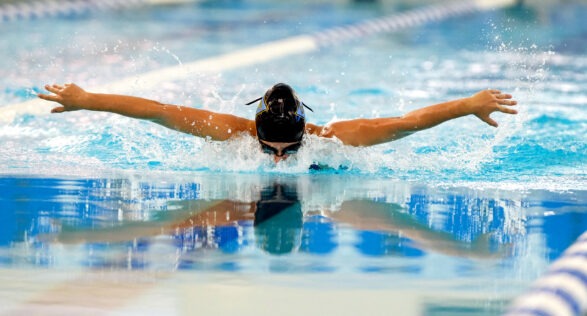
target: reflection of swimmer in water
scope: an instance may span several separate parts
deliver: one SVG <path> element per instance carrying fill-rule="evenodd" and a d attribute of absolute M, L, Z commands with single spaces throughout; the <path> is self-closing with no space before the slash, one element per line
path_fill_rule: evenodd
<path fill-rule="evenodd" d="M 485 90 L 468 97 L 422 108 L 408 113 L 400 117 L 365 119 L 356 119 L 331 123 L 325 126 L 306 123 L 304 107 L 308 107 L 298 97 L 292 88 L 285 84 L 277 84 L 267 91 L 262 97 L 248 104 L 259 101 L 255 120 L 188 107 L 165 104 L 150 100 L 131 96 L 89 93 L 74 84 L 54 85 L 44 87 L 54 94 L 39 94 L 39 98 L 60 103 L 52 112 L 57 113 L 79 110 L 106 111 L 134 118 L 149 120 L 175 130 L 218 141 L 223 141 L 246 134 L 258 139 L 263 152 L 273 155 L 275 163 L 285 159 L 300 148 L 305 133 L 322 137 L 339 139 L 344 145 L 359 146 L 369 146 L 397 140 L 418 131 L 424 130 L 453 119 L 469 115 L 474 115 L 491 126 L 497 126 L 497 122 L 490 118 L 490 114 L 496 111 L 511 114 L 518 113 L 509 107 L 516 104 L 511 95 L 495 90 Z"/>
<path fill-rule="evenodd" d="M 215 201 L 195 200 L 175 202 L 176 210 L 161 212 L 155 221 L 130 223 L 108 229 L 92 230 L 63 229 L 56 237 L 56 241 L 64 243 L 95 242 L 123 242 L 156 235 L 167 235 L 181 237 L 192 234 L 196 231 L 203 232 L 212 230 L 218 232 L 225 228 L 243 226 L 253 222 L 254 227 L 255 243 L 261 249 L 272 254 L 284 254 L 296 251 L 301 245 L 304 215 L 309 216 L 319 215 L 330 219 L 337 224 L 348 224 L 359 230 L 398 234 L 412 241 L 415 246 L 419 248 L 451 255 L 471 257 L 492 257 L 500 255 L 484 237 L 473 243 L 458 241 L 450 234 L 433 230 L 403 212 L 402 207 L 396 204 L 379 202 L 368 200 L 345 200 L 338 209 L 333 211 L 318 210 L 303 212 L 301 203 L 294 185 L 276 183 L 260 191 L 260 199 L 255 202 L 247 202 L 227 200 Z"/>
<path fill-rule="evenodd" d="M 254 219 L 256 242 L 259 247 L 270 253 L 277 254 L 290 253 L 300 246 L 303 221 L 303 215 L 301 207 L 301 203 L 298 198 L 295 188 L 277 183 L 272 187 L 265 188 L 261 193 L 261 199 L 256 203 L 256 207 Z"/>
<path fill-rule="evenodd" d="M 300 245 L 303 220 L 303 214 L 296 190 L 292 187 L 277 183 L 263 189 L 259 200 L 255 202 L 244 202 L 228 200 L 215 201 L 195 200 L 177 202 L 178 210 L 162 212 L 157 215 L 156 220 L 147 222 L 135 222 L 108 229 L 92 230 L 80 230 L 68 228 L 63 229 L 56 237 L 57 241 L 64 243 L 95 242 L 122 242 L 155 235 L 178 235 L 183 231 L 195 228 L 216 228 L 241 226 L 244 222 L 253 222 L 257 247 L 273 254 L 289 253 L 296 250 Z M 43 239 L 48 239 L 46 235 Z"/>

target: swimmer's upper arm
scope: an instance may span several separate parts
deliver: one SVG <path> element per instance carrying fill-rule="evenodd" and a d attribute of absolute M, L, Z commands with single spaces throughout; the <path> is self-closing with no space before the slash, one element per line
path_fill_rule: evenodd
<path fill-rule="evenodd" d="M 319 126 L 311 123 L 307 123 L 305 126 L 306 132 L 307 133 L 311 135 L 321 136 L 322 131 L 324 128 L 323 126 Z"/>
<path fill-rule="evenodd" d="M 163 105 L 164 109 L 158 117 L 152 121 L 169 128 L 200 137 L 209 138 L 212 140 L 227 140 L 244 132 L 252 136 L 256 136 L 255 121 L 229 114 L 218 113 L 206 110 L 174 105 Z"/>
<path fill-rule="evenodd" d="M 308 131 L 315 135 L 322 137 L 331 138 L 335 137 L 341 141 L 344 145 L 359 146 L 370 146 L 395 140 L 407 136 L 413 132 L 409 129 L 410 123 L 404 118 L 394 117 L 388 118 L 366 119 L 358 119 L 334 122 L 324 126 L 319 126 L 313 125 Z"/>

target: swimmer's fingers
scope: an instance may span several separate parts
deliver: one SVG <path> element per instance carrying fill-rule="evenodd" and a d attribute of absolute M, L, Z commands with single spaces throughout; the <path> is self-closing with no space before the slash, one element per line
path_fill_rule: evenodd
<path fill-rule="evenodd" d="M 518 112 L 518 111 L 508 107 L 502 106 L 504 105 L 499 105 L 497 108 L 500 112 L 508 114 L 517 114 Z M 510 105 L 515 105 L 515 103 L 513 104 L 507 104 Z"/>
<path fill-rule="evenodd" d="M 514 101 L 515 103 L 515 100 L 510 100 L 514 97 L 510 94 L 497 93 L 499 94 L 495 94 L 495 98 L 499 101 L 503 101 L 507 102 Z"/>
<path fill-rule="evenodd" d="M 503 93 L 499 90 L 489 90 L 490 93 L 494 95 L 495 99 L 500 100 L 509 100 L 513 98 L 513 96 L 512 95 L 507 93 Z"/>
<path fill-rule="evenodd" d="M 56 107 L 51 110 L 51 113 L 62 113 L 66 111 L 65 107 L 61 106 L 60 107 Z"/>
<path fill-rule="evenodd" d="M 493 95 L 496 100 L 509 100 L 513 98 L 513 97 L 511 94 L 503 93 L 499 90 L 492 89 L 488 90 Z M 514 103 L 515 104 L 510 104 L 512 105 L 516 104 Z M 511 101 L 513 101 L 512 99 Z"/>
<path fill-rule="evenodd" d="M 52 84 L 54 85 L 45 85 L 45 89 L 50 92 L 57 94 L 59 94 L 64 88 L 63 86 L 56 84 Z"/>
<path fill-rule="evenodd" d="M 45 85 L 46 90 L 53 94 L 46 94 L 40 93 L 36 96 L 44 100 L 60 103 L 63 106 L 59 106 L 52 109 L 51 113 L 60 113 L 68 111 L 76 111 L 82 108 L 78 105 L 85 91 L 74 84 L 66 84 L 62 85 L 56 84 L 50 85 Z"/>
<path fill-rule="evenodd" d="M 499 104 L 512 106 L 517 105 L 517 101 L 513 100 L 509 100 L 501 99 L 502 100 L 497 100 L 497 101 Z"/>
<path fill-rule="evenodd" d="M 49 101 L 58 102 L 58 103 L 63 100 L 62 99 L 60 96 L 56 95 L 38 94 L 37 96 L 41 99 Z M 59 106 L 54 108 L 51 111 L 51 113 L 61 113 L 67 110 L 65 108 L 64 106 Z"/>
<path fill-rule="evenodd" d="M 59 96 L 57 95 L 53 95 L 38 93 L 40 94 L 37 94 L 38 97 L 44 100 L 56 102 L 58 102 L 63 99 Z"/>
<path fill-rule="evenodd" d="M 60 103 L 64 100 L 63 99 L 62 97 L 58 95 L 38 94 L 37 96 L 41 99 L 54 102 Z M 69 111 L 63 106 L 59 106 L 54 108 L 51 110 L 51 113 L 61 113 L 67 111 Z"/>
<path fill-rule="evenodd" d="M 61 85 L 57 84 L 53 84 L 51 85 L 45 85 L 46 90 L 55 94 L 60 95 L 71 93 L 71 91 L 77 89 L 81 89 L 74 84 L 67 84 Z"/>
<path fill-rule="evenodd" d="M 480 119 L 489 125 L 494 127 L 498 127 L 498 123 L 489 116 L 489 114 L 485 114 L 483 115 L 477 115 Z M 506 107 L 502 105 L 498 105 L 497 107 L 497 111 L 508 114 L 517 114 L 517 111 L 513 109 Z"/>
<path fill-rule="evenodd" d="M 56 95 L 43 94 L 39 93 L 37 96 L 41 99 L 54 102 L 61 103 L 63 102 L 63 98 L 59 95 L 54 94 Z M 65 108 L 64 106 L 59 106 L 54 108 L 51 111 L 51 113 L 61 113 L 67 110 Z"/>
<path fill-rule="evenodd" d="M 490 115 L 485 115 L 487 116 L 478 116 L 479 118 L 480 119 L 489 125 L 494 127 L 498 127 L 498 123 L 490 117 L 488 116 Z"/>
<path fill-rule="evenodd" d="M 517 105 L 517 101 L 513 100 L 511 100 L 512 96 L 513 95 L 507 94 L 498 94 L 497 96 L 496 94 L 498 104 L 497 109 L 501 112 L 509 114 L 517 114 L 518 112 L 509 106 L 513 106 Z"/>
<path fill-rule="evenodd" d="M 41 93 L 37 94 L 38 97 L 44 100 L 61 103 L 63 101 L 63 97 L 60 94 L 61 90 L 62 92 L 63 87 L 55 84 L 53 85 L 45 85 L 45 89 L 50 92 L 55 93 L 53 94 L 45 94 Z"/>
<path fill-rule="evenodd" d="M 37 96 L 41 99 L 45 100 L 59 103 L 63 102 L 63 99 L 61 95 L 55 94 L 49 95 L 51 94 L 43 94 L 39 93 Z M 51 110 L 51 113 L 60 113 L 65 111 L 65 107 L 63 106 L 59 106 L 54 108 Z M 52 87 L 46 87 L 48 91 L 51 91 L 55 89 Z"/>
<path fill-rule="evenodd" d="M 505 106 L 513 106 L 517 105 L 517 101 L 511 99 L 514 97 L 511 94 L 503 93 L 499 90 L 490 90 L 488 91 L 494 95 L 494 99 L 497 103 L 497 110 L 504 113 L 511 114 L 517 114 L 517 111 Z"/>

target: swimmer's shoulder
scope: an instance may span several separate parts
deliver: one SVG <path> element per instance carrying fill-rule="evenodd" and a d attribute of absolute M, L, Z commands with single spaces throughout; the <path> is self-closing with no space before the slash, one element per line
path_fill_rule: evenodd
<path fill-rule="evenodd" d="M 306 123 L 305 128 L 306 133 L 309 135 L 323 136 L 322 135 L 324 130 L 324 126 L 320 126 L 315 124 L 310 123 Z"/>

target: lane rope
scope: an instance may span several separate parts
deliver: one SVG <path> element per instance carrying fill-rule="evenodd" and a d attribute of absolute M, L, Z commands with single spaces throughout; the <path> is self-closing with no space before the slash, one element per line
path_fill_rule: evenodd
<path fill-rule="evenodd" d="M 323 47 L 332 46 L 342 42 L 380 33 L 387 33 L 477 12 L 502 8 L 514 5 L 517 0 L 459 0 L 461 1 L 445 2 L 426 6 L 346 26 L 337 27 L 307 35 L 295 36 L 258 45 L 233 52 L 178 65 L 147 72 L 143 74 L 125 78 L 102 86 L 86 88 L 89 91 L 107 93 L 129 93 L 139 89 L 146 90 L 156 87 L 162 82 L 176 81 L 186 79 L 198 74 L 220 73 L 224 71 L 266 62 L 291 55 L 302 54 L 318 50 Z M 53 106 L 50 102 L 37 99 L 0 107 L 0 122 L 11 122 L 17 117 L 24 114 L 37 115 L 49 114 L 49 109 Z M 80 11 L 88 1 L 78 0 L 72 0 L 70 8 L 54 10 L 72 10 L 76 3 Z M 155 1 L 159 3 L 172 0 L 123 0 L 128 5 Z M 121 0 L 105 0 L 100 6 L 114 6 Z M 14 13 L 10 14 L 24 16 L 29 13 Z M 42 12 L 47 9 L 34 5 Z"/>
<path fill-rule="evenodd" d="M 505 315 L 508 316 L 517 316 L 521 315 L 528 316 L 554 315 L 559 316 L 578 316 L 587 315 L 587 232 L 585 232 L 564 252 L 562 256 L 551 265 L 545 274 L 533 283 L 528 292 L 515 299 Z"/>
<path fill-rule="evenodd" d="M 48 1 L 20 2 L 0 4 L 0 23 L 22 20 L 28 20 L 61 16 L 78 16 L 92 12 L 101 11 L 126 9 L 136 7 L 148 5 L 171 4 L 178 4 L 188 2 L 196 2 L 193 0 L 102 0 L 97 1 L 87 0 L 50 0 Z"/>

